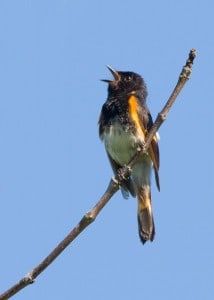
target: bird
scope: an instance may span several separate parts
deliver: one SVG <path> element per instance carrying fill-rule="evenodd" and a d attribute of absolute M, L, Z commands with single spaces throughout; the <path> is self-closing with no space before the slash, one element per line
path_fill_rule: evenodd
<path fill-rule="evenodd" d="M 99 129 L 99 136 L 105 147 L 109 161 L 115 175 L 125 166 L 144 144 L 149 131 L 153 124 L 153 120 L 146 103 L 147 93 L 147 88 L 144 80 L 139 74 L 129 71 L 118 71 L 109 66 L 107 66 L 114 79 L 101 79 L 108 84 L 107 99 L 101 109 L 98 123 Z M 148 241 L 153 241 L 155 236 L 155 226 L 152 208 L 151 189 L 151 175 L 152 169 L 154 170 L 156 185 L 160 192 L 159 173 L 160 158 L 159 160 L 158 132 L 153 137 L 149 147 L 146 153 L 140 156 L 137 162 L 133 167 L 129 176 L 123 179 L 120 185 L 121 192 L 124 198 L 128 198 L 130 194 L 137 199 L 137 211 L 138 229 L 140 240 L 144 244 Z"/>

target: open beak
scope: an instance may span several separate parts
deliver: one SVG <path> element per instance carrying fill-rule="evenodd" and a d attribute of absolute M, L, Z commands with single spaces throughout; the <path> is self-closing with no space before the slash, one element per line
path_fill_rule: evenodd
<path fill-rule="evenodd" d="M 109 70 L 113 76 L 114 78 L 114 80 L 108 80 L 104 79 L 100 81 L 103 81 L 109 83 L 110 83 L 114 81 L 119 81 L 120 80 L 120 76 L 118 72 L 108 65 L 105 66 L 109 69 Z"/>

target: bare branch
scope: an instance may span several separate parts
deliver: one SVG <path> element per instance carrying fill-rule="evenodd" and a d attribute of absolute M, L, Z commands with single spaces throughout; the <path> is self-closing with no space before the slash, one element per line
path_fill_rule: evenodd
<path fill-rule="evenodd" d="M 189 54 L 188 60 L 182 70 L 175 88 L 172 93 L 169 99 L 162 110 L 158 115 L 152 127 L 147 136 L 144 144 L 142 150 L 137 153 L 130 161 L 128 165 L 122 169 L 122 172 L 115 177 L 117 178 L 111 180 L 107 189 L 103 196 L 91 210 L 85 214 L 78 224 L 73 229 L 44 260 L 18 282 L 10 288 L 7 291 L 0 295 L 0 300 L 4 300 L 8 299 L 14 295 L 22 289 L 28 285 L 33 283 L 38 275 L 44 271 L 61 253 L 88 225 L 92 223 L 100 212 L 110 199 L 116 192 L 119 188 L 121 180 L 125 177 L 128 176 L 132 168 L 137 161 L 140 156 L 148 150 L 150 144 L 153 137 L 156 133 L 159 128 L 165 120 L 168 113 L 171 107 L 175 101 L 179 93 L 189 78 L 192 69 L 192 65 L 196 54 L 196 50 L 192 49 Z"/>

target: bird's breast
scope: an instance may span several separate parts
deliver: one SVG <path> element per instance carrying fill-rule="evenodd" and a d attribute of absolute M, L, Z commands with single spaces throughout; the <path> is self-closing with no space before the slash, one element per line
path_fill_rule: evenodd
<path fill-rule="evenodd" d="M 128 163 L 132 157 L 133 157 L 137 150 L 137 148 L 140 142 L 144 142 L 141 139 L 128 128 L 123 128 L 125 127 L 118 123 L 117 124 L 108 126 L 108 128 L 103 132 L 103 136 L 102 137 L 104 141 L 106 149 L 108 153 L 115 162 L 122 166 Z"/>

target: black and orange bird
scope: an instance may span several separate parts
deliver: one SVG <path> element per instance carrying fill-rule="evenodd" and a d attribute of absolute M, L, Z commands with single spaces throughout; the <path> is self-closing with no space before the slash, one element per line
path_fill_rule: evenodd
<path fill-rule="evenodd" d="M 117 71 L 109 66 L 107 66 L 113 76 L 113 80 L 102 80 L 108 83 L 108 96 L 106 102 L 103 104 L 99 120 L 99 134 L 101 139 L 104 143 L 109 160 L 114 173 L 116 175 L 119 169 L 126 165 L 144 143 L 146 135 L 153 124 L 152 118 L 146 104 L 147 90 L 144 80 L 141 76 L 133 72 L 127 72 Z M 129 177 L 123 180 L 120 187 L 124 197 L 128 199 L 129 193 L 134 197 L 137 197 L 138 203 L 137 213 L 140 238 L 143 244 L 148 240 L 153 241 L 155 234 L 155 228 L 152 209 L 151 192 L 151 170 L 154 169 L 155 177 L 158 190 L 160 190 L 158 171 L 159 169 L 159 157 L 158 138 L 157 133 L 153 138 L 147 153 L 143 154 L 133 168 Z"/>

